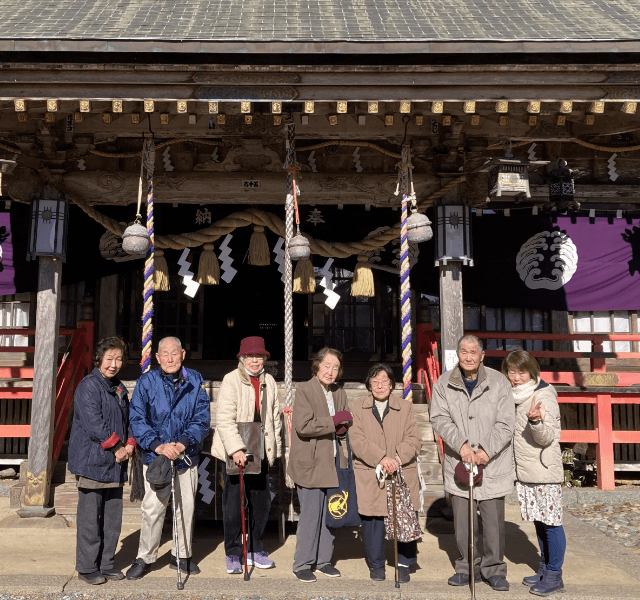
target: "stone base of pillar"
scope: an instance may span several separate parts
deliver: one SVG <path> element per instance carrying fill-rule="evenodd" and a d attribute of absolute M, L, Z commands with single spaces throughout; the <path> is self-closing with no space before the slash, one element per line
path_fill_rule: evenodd
<path fill-rule="evenodd" d="M 50 516 L 55 513 L 55 507 L 30 506 L 26 506 L 16 511 L 20 518 L 45 518 Z"/>

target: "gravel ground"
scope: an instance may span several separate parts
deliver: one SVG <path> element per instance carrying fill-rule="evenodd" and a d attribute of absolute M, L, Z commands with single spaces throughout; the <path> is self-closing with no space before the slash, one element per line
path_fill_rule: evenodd
<path fill-rule="evenodd" d="M 603 504 L 593 505 L 582 504 L 570 509 L 572 514 L 582 521 L 592 525 L 614 540 L 626 547 L 640 547 L 640 503 L 628 502 L 620 506 L 607 505 Z"/>

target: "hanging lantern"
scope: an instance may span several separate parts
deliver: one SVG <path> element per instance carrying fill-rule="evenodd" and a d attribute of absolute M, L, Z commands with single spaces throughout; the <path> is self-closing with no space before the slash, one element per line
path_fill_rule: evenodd
<path fill-rule="evenodd" d="M 27 256 L 27 260 L 34 260 L 39 256 L 49 256 L 66 261 L 69 209 L 69 197 L 61 196 L 56 199 L 35 198 L 31 203 L 31 212 Z"/>
<path fill-rule="evenodd" d="M 146 227 L 142 226 L 136 218 L 136 220 L 133 225 L 128 226 L 123 234 L 122 239 L 123 237 L 122 247 L 125 252 L 132 255 L 139 254 L 144 254 L 150 248 L 150 237 Z"/>
<path fill-rule="evenodd" d="M 497 179 L 496 196 L 516 196 L 524 193 L 528 199 L 531 197 L 529 185 L 528 171 L 526 165 L 507 164 L 499 167 Z"/>
<path fill-rule="evenodd" d="M 560 210 L 575 209 L 580 209 L 580 203 L 574 200 L 574 182 L 572 172 L 568 167 L 565 159 L 559 158 L 556 164 L 557 168 L 553 169 L 550 173 L 549 182 L 549 201 Z"/>
<path fill-rule="evenodd" d="M 299 234 L 290 239 L 289 244 L 289 255 L 292 260 L 299 260 L 308 259 L 310 256 L 310 246 L 309 241 L 305 237 Z"/>
<path fill-rule="evenodd" d="M 420 243 L 432 239 L 433 235 L 432 227 L 430 227 L 431 223 L 426 215 L 415 212 L 407 218 L 407 238 L 410 243 Z"/>
<path fill-rule="evenodd" d="M 466 205 L 437 205 L 435 209 L 436 236 L 435 245 L 435 266 L 446 265 L 448 261 L 461 261 L 464 265 L 473 266 L 473 257 L 471 233 L 470 207 Z"/>

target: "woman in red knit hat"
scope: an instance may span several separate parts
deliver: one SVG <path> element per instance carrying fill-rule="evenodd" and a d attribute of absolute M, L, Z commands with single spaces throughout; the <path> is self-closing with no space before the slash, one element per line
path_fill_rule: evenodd
<path fill-rule="evenodd" d="M 212 447 L 212 454 L 222 462 L 224 471 L 223 519 L 227 574 L 242 574 L 240 558 L 242 554 L 242 530 L 239 476 L 226 474 L 226 461 L 231 458 L 235 464 L 245 466 L 248 458 L 261 463 L 260 474 L 244 475 L 244 487 L 249 517 L 247 547 L 247 565 L 263 569 L 274 568 L 275 564 L 263 549 L 263 536 L 271 506 L 269 479 L 269 468 L 281 454 L 281 420 L 277 386 L 273 377 L 264 371 L 264 361 L 271 356 L 265 349 L 263 337 L 246 337 L 241 341 L 238 368 L 224 376 L 217 399 L 215 432 Z M 239 432 L 238 423 L 260 422 L 264 440 L 259 456 L 246 457 L 247 447 Z"/>

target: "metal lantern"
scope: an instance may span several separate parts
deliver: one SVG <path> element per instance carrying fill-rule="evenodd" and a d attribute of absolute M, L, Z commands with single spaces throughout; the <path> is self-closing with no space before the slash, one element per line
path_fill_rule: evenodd
<path fill-rule="evenodd" d="M 288 247 L 291 260 L 297 260 L 308 259 L 310 256 L 310 244 L 307 238 L 299 234 L 290 239 Z"/>
<path fill-rule="evenodd" d="M 437 205 L 435 209 L 435 231 L 436 235 L 435 244 L 435 266 L 446 265 L 448 261 L 461 261 L 464 265 L 473 266 L 473 258 L 471 232 L 471 208 L 466 205 Z"/>
<path fill-rule="evenodd" d="M 56 199 L 47 199 L 37 198 L 32 200 L 28 243 L 27 260 L 33 260 L 39 256 L 51 256 L 66 261 L 69 203 L 67 195 Z"/>
<path fill-rule="evenodd" d="M 574 182 L 572 172 L 568 167 L 565 159 L 559 158 L 556 164 L 556 168 L 550 172 L 549 185 L 549 201 L 559 209 L 580 208 L 580 203 L 575 201 L 574 196 Z"/>
<path fill-rule="evenodd" d="M 14 160 L 0 159 L 0 173 L 7 174 L 11 174 L 17 165 L 17 162 Z"/>
<path fill-rule="evenodd" d="M 430 227 L 431 223 L 426 215 L 415 212 L 407 218 L 407 238 L 410 243 L 418 243 L 430 240 L 433 236 L 432 228 Z"/>
<path fill-rule="evenodd" d="M 125 252 L 130 255 L 143 254 L 150 248 L 150 237 L 146 227 L 143 226 L 136 220 L 133 225 L 127 227 L 123 235 L 122 247 Z"/>

